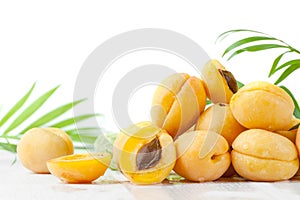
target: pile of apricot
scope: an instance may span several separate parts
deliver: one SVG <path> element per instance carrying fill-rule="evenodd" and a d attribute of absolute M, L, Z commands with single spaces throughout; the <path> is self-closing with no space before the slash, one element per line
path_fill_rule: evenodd
<path fill-rule="evenodd" d="M 217 180 L 231 169 L 231 175 L 236 174 L 248 180 L 259 181 L 277 181 L 290 179 L 296 174 L 299 168 L 300 131 L 296 128 L 300 121 L 293 117 L 294 103 L 290 96 L 281 88 L 268 82 L 258 81 L 247 84 L 240 89 L 232 73 L 228 71 L 216 60 L 210 60 L 202 69 L 202 79 L 183 73 L 176 73 L 163 80 L 154 93 L 151 111 L 151 122 L 140 122 L 122 130 L 114 143 L 113 158 L 121 172 L 134 184 L 150 184 L 159 183 L 167 177 L 172 170 L 187 180 L 200 182 Z M 212 103 L 207 105 L 207 99 Z"/>
<path fill-rule="evenodd" d="M 248 180 L 259 181 L 274 181 L 287 180 L 295 176 L 299 168 L 300 140 L 300 131 L 298 127 L 300 120 L 293 117 L 294 103 L 290 96 L 281 88 L 268 82 L 258 81 L 247 84 L 240 89 L 232 73 L 230 72 L 216 60 L 210 60 L 202 69 L 202 79 L 183 73 L 176 73 L 163 80 L 154 93 L 150 111 L 152 120 L 134 124 L 120 131 L 113 145 L 113 158 L 118 168 L 133 184 L 153 184 L 162 182 L 173 170 L 187 180 L 199 182 L 218 180 L 221 176 L 238 175 Z M 104 174 L 111 161 L 111 155 L 106 153 L 84 154 L 73 154 L 73 144 L 68 135 L 61 130 L 53 128 L 35 128 L 27 132 L 20 141 L 17 151 L 20 159 L 24 166 L 36 173 L 51 173 L 68 183 L 82 183 L 91 182 Z M 207 104 L 208 100 L 212 103 Z"/>

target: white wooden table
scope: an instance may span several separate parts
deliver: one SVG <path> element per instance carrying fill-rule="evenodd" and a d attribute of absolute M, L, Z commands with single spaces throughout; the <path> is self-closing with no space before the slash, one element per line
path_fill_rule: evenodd
<path fill-rule="evenodd" d="M 24 168 L 18 161 L 12 167 L 11 164 L 14 159 L 14 155 L 0 150 L 0 200 L 26 199 L 48 199 L 55 200 L 59 199 L 68 200 L 74 200 L 78 199 L 82 200 L 125 199 L 141 199 L 158 200 L 162 199 L 166 200 L 173 199 L 212 199 L 216 200 L 221 199 L 268 199 L 272 200 L 279 199 L 300 199 L 300 178 L 296 178 L 292 180 L 288 181 L 270 183 L 264 182 L 250 182 L 239 180 L 232 181 L 232 179 L 222 179 L 214 182 L 200 183 L 189 183 L 169 182 L 167 181 L 162 184 L 155 185 L 139 186 L 131 184 L 118 172 L 108 170 L 106 174 L 92 184 L 66 184 L 61 182 L 55 177 L 49 174 L 34 174 Z"/>

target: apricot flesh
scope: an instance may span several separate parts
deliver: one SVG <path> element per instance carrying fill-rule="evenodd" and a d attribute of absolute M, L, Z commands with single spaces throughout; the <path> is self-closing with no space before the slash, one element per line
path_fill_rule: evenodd
<path fill-rule="evenodd" d="M 176 152 L 172 137 L 165 131 L 150 122 L 140 122 L 125 129 L 120 132 L 115 141 L 113 147 L 113 158 L 121 172 L 134 184 L 153 184 L 162 182 L 169 174 L 173 168 L 176 160 Z"/>
<path fill-rule="evenodd" d="M 248 84 L 241 88 L 237 93 L 232 96 L 230 103 L 230 107 L 234 116 L 240 124 L 247 128 L 252 129 L 263 129 L 272 131 L 281 130 L 288 130 L 292 121 L 294 108 L 294 104 L 291 98 L 284 90 L 277 86 L 267 82 L 260 81 L 256 81 Z"/>
<path fill-rule="evenodd" d="M 19 142 L 17 147 L 17 151 L 18 157 L 22 164 L 28 169 L 36 173 L 49 173 L 46 163 L 48 160 L 62 156 L 73 154 L 74 150 L 72 141 L 70 137 L 66 133 L 60 129 L 56 128 L 34 128 L 27 131 L 23 136 Z"/>
<path fill-rule="evenodd" d="M 229 149 L 228 143 L 224 137 L 212 131 L 204 130 L 194 131 L 187 132 L 178 137 L 175 142 L 175 145 L 177 153 L 177 160 L 174 169 L 175 172 L 188 180 L 200 182 L 209 181 L 215 180 L 219 178 L 226 172 L 230 165 L 230 155 L 228 151 Z"/>
<path fill-rule="evenodd" d="M 268 131 L 260 129 L 252 129 L 243 132 L 236 138 L 232 145 L 233 149 L 231 154 L 232 158 L 232 163 L 234 168 L 239 175 L 247 179 L 255 181 L 276 181 L 285 180 L 289 179 L 295 175 L 298 170 L 299 166 L 299 162 L 296 147 L 290 140 L 285 137 L 275 133 Z"/>
<path fill-rule="evenodd" d="M 47 166 L 49 170 L 52 174 L 60 179 L 65 182 L 70 183 L 90 183 L 98 178 L 103 175 L 109 166 L 111 159 L 111 155 L 107 153 L 88 153 L 86 154 L 77 154 L 64 156 L 47 161 Z"/>
<path fill-rule="evenodd" d="M 233 94 L 237 92 L 238 88 L 237 83 L 234 77 L 231 72 L 227 71 L 225 67 L 217 60 L 212 60 L 208 61 L 201 71 L 204 82 L 205 89 L 208 97 L 213 103 L 229 103 L 231 98 Z"/>
<path fill-rule="evenodd" d="M 245 130 L 246 130 L 246 128 L 239 124 L 235 118 L 234 117 L 228 104 L 220 103 L 219 104 L 215 104 L 206 109 L 200 116 L 198 121 L 195 127 L 195 130 L 210 130 L 218 133 L 222 135 L 227 141 L 230 147 L 234 140 L 239 134 Z"/>
<path fill-rule="evenodd" d="M 191 126 L 195 124 L 200 114 L 204 110 L 206 103 L 206 95 L 203 83 L 200 79 L 197 78 L 184 73 L 177 73 L 168 77 L 159 85 L 154 94 L 152 102 L 151 115 L 152 122 L 159 127 L 166 130 L 173 138 L 175 138 L 184 132 L 188 130 Z"/>

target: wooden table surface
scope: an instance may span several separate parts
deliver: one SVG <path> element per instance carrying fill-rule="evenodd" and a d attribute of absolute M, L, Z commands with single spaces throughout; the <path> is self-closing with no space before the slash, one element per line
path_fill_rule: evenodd
<path fill-rule="evenodd" d="M 0 151 L 0 200 L 27 199 L 48 199 L 55 200 L 59 199 L 68 200 L 74 200 L 78 199 L 82 200 L 125 199 L 142 199 L 157 200 L 162 199 L 166 200 L 173 199 L 212 199 L 216 200 L 221 199 L 268 199 L 272 200 L 277 199 L 300 199 L 300 178 L 295 178 L 289 181 L 275 182 L 271 183 L 265 182 L 250 182 L 239 179 L 232 179 L 224 178 L 214 182 L 198 183 L 176 182 L 166 181 L 162 184 L 141 186 L 134 185 L 130 183 L 118 172 L 108 170 L 105 175 L 97 180 L 92 184 L 67 184 L 63 183 L 55 177 L 49 174 L 34 174 L 24 168 L 18 161 L 12 165 L 11 164 L 15 157 L 15 155 L 4 151 Z"/>

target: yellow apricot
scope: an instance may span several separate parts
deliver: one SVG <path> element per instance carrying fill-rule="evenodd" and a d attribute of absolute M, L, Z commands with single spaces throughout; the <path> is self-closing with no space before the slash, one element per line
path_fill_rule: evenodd
<path fill-rule="evenodd" d="M 195 124 L 200 114 L 204 110 L 206 103 L 206 96 L 205 91 L 202 80 L 184 73 L 177 73 L 168 77 L 159 85 L 154 94 L 152 102 L 151 115 L 152 122 L 159 127 L 166 130 L 173 138 L 175 138 L 184 132 L 188 130 L 191 126 Z"/>
<path fill-rule="evenodd" d="M 218 133 L 222 135 L 227 141 L 230 147 L 234 140 L 238 135 L 239 134 L 245 130 L 246 130 L 246 128 L 239 124 L 232 114 L 232 113 L 228 104 L 220 103 L 212 105 L 208 108 L 201 114 L 195 127 L 195 130 L 210 130 Z"/>
<path fill-rule="evenodd" d="M 295 142 L 298 152 L 299 158 L 300 156 L 300 129 L 298 128 L 296 135 Z"/>
<path fill-rule="evenodd" d="M 65 182 L 70 183 L 90 183 L 98 178 L 103 175 L 109 166 L 111 159 L 111 155 L 107 153 L 87 153 L 85 154 L 77 154 L 64 156 L 47 161 L 47 166 L 49 170 L 52 174 L 60 179 Z"/>
<path fill-rule="evenodd" d="M 295 175 L 299 167 L 299 162 L 296 147 L 290 140 L 285 137 L 275 133 L 268 131 L 260 129 L 252 129 L 243 132 L 236 138 L 232 145 L 233 149 L 231 154 L 232 158 L 232 163 L 234 168 L 239 175 L 247 179 L 257 181 L 276 181 L 285 180 L 289 179 Z"/>
<path fill-rule="evenodd" d="M 286 130 L 276 130 L 275 133 L 279 134 L 287 138 L 293 142 L 294 143 L 295 143 L 298 127 L 300 123 L 300 119 L 294 118 L 293 118 L 290 123 L 289 128 Z"/>
<path fill-rule="evenodd" d="M 177 153 L 177 160 L 174 169 L 176 173 L 185 178 L 192 181 L 199 181 L 199 182 L 216 180 L 222 176 L 230 166 L 230 155 L 228 151 L 229 147 L 227 142 L 225 138 L 219 134 L 212 131 L 204 130 L 194 131 L 187 132 L 178 137 L 175 142 L 175 145 Z"/>
<path fill-rule="evenodd" d="M 17 147 L 17 151 L 18 157 L 22 164 L 28 169 L 36 173 L 50 173 L 45 163 L 50 159 L 56 158 L 62 156 L 72 154 L 74 150 L 72 141 L 70 137 L 66 133 L 60 129 L 56 128 L 34 128 L 27 131 L 20 140 Z"/>
<path fill-rule="evenodd" d="M 241 88 L 237 93 L 232 96 L 230 103 L 230 107 L 234 116 L 240 124 L 247 128 L 252 129 L 263 129 L 272 131 L 283 130 L 288 130 L 290 126 L 291 122 L 293 118 L 294 104 L 291 98 L 284 90 L 277 86 L 273 84 L 266 82 L 261 81 L 257 81 L 248 84 Z"/>
<path fill-rule="evenodd" d="M 299 129 L 294 129 L 292 130 L 285 130 L 279 131 L 281 130 L 274 132 L 276 133 L 287 138 L 292 142 L 295 143 L 296 139 L 297 130 Z"/>
<path fill-rule="evenodd" d="M 151 122 L 141 122 L 125 129 L 120 132 L 115 141 L 113 147 L 113 158 L 121 172 L 133 183 L 138 184 L 153 184 L 162 182 L 169 174 L 173 168 L 176 158 L 176 153 L 172 137 L 165 131 L 152 124 Z"/>
<path fill-rule="evenodd" d="M 227 70 L 226 69 L 219 61 L 215 60 L 210 60 L 203 68 L 201 72 L 204 82 L 206 93 L 209 99 L 214 103 L 229 103 L 231 98 L 233 94 L 237 92 L 238 88 L 237 83 L 232 73 Z"/>

